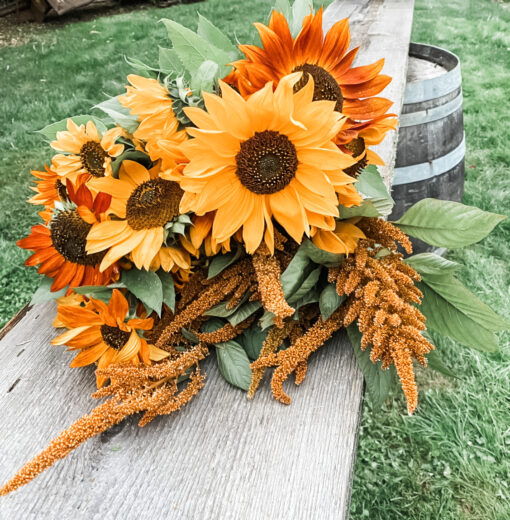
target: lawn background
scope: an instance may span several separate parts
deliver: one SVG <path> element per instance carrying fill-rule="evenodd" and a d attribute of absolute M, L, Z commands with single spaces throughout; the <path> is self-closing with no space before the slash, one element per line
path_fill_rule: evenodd
<path fill-rule="evenodd" d="M 412 418 L 404 414 L 405 403 L 398 391 L 377 414 L 366 404 L 363 414 L 351 510 L 351 519 L 457 520 L 461 519 L 506 520 L 510 519 L 510 334 L 501 334 L 501 352 L 489 355 L 470 351 L 445 339 L 436 344 L 450 367 L 458 374 L 459 380 L 448 380 L 434 372 L 420 371 L 418 376 L 421 390 L 419 412 Z M 155 63 L 158 44 L 166 45 L 165 30 L 158 20 L 166 16 L 194 28 L 197 9 L 229 34 L 243 42 L 256 36 L 247 20 L 266 20 L 272 1 L 264 0 L 249 1 L 210 0 L 206 2 L 161 9 L 150 8 L 68 25 L 49 24 L 43 30 L 29 28 L 23 45 L 0 48 L 0 143 L 0 323 L 4 323 L 28 301 L 37 284 L 35 270 L 21 266 L 27 254 L 15 247 L 15 241 L 29 232 L 30 226 L 37 222 L 37 209 L 24 201 L 30 194 L 30 168 L 39 169 L 52 153 L 34 131 L 70 115 L 90 112 L 90 107 L 109 96 L 121 92 L 130 67 L 122 58 L 123 54 Z M 509 150 L 510 124 L 508 118 L 510 55 L 510 4 L 488 0 L 416 0 L 413 40 L 442 46 L 460 55 L 463 75 L 465 126 L 467 138 L 465 203 L 500 213 L 510 213 Z M 449 253 L 449 257 L 467 265 L 460 277 L 482 299 L 503 315 L 510 318 L 510 222 L 504 222 L 490 237 L 468 250 Z"/>

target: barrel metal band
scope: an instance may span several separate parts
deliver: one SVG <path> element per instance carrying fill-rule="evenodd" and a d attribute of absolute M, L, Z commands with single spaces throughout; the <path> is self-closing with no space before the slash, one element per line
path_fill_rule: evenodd
<path fill-rule="evenodd" d="M 446 95 L 454 91 L 460 86 L 462 82 L 460 62 L 457 56 L 449 51 L 437 47 L 438 50 L 443 53 L 447 52 L 457 58 L 457 65 L 451 70 L 440 76 L 415 82 L 407 83 L 404 96 L 404 104 L 420 103 Z M 427 47 L 435 47 L 429 45 Z"/>
<path fill-rule="evenodd" d="M 399 123 L 400 127 L 408 127 L 431 122 L 445 118 L 458 110 L 462 108 L 463 99 L 462 92 L 458 96 L 449 102 L 443 105 L 418 112 L 403 114 L 400 116 Z"/>
<path fill-rule="evenodd" d="M 442 174 L 452 169 L 462 161 L 465 155 L 465 133 L 462 141 L 454 150 L 443 156 L 432 161 L 404 167 L 394 168 L 394 176 L 393 185 L 399 185 L 413 183 L 431 178 Z"/>

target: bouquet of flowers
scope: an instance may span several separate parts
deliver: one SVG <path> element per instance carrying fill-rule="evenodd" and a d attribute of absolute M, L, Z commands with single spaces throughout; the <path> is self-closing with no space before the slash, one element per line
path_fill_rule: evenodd
<path fill-rule="evenodd" d="M 32 252 L 25 265 L 37 266 L 42 281 L 32 303 L 54 298 L 59 303 L 53 326 L 67 329 L 51 342 L 77 352 L 70 367 L 96 364 L 97 397 L 106 399 L 62 433 L 0 490 L 5 495 L 26 483 L 84 442 L 133 414 L 142 413 L 140 427 L 157 416 L 177 411 L 203 388 L 205 378 L 199 365 L 206 356 L 215 355 L 222 377 L 254 398 L 266 370 L 272 370 L 271 388 L 275 398 L 288 405 L 292 400 L 282 385 L 294 373 L 296 385 L 305 382 L 308 357 L 341 328 L 346 328 L 372 400 L 381 403 L 392 379 L 399 379 L 411 414 L 419 402 L 413 362 L 447 372 L 425 328 L 477 349 L 496 350 L 496 333 L 509 325 L 465 288 L 453 275 L 460 265 L 431 253 L 414 255 L 408 234 L 435 246 L 452 248 L 470 245 L 484 238 L 504 217 L 452 202 L 424 199 L 394 223 L 385 219 L 394 204 L 377 167 L 382 161 L 372 148 L 398 125 L 389 100 L 377 96 L 392 79 L 382 74 L 384 60 L 354 68 L 348 20 L 340 20 L 324 35 L 321 9 L 314 14 L 307 0 L 278 0 L 267 25 L 256 23 L 262 45 L 235 45 L 207 19 L 200 16 L 196 33 L 171 20 L 163 20 L 172 46 L 159 49 L 159 63 L 154 67 L 130 60 L 137 73 L 129 76 L 125 92 L 94 107 L 94 115 L 81 115 L 49 125 L 41 131 L 57 153 L 44 171 L 32 171 L 37 180 L 30 203 L 44 205 L 40 221 L 18 245 Z"/>

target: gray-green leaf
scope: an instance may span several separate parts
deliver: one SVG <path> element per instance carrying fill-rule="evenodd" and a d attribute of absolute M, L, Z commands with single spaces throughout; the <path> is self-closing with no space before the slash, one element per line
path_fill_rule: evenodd
<path fill-rule="evenodd" d="M 176 52 L 180 60 L 193 76 L 204 61 L 211 60 L 218 64 L 220 77 L 226 76 L 231 68 L 227 65 L 231 60 L 229 54 L 223 50 L 217 47 L 189 29 L 178 23 L 172 20 L 166 19 L 162 19 L 165 25 L 170 39 L 172 40 L 173 48 Z"/>
<path fill-rule="evenodd" d="M 251 371 L 249 358 L 242 346 L 235 341 L 232 340 L 227 342 L 218 344 L 216 350 L 218 365 L 221 374 L 227 382 L 244 390 L 248 390 L 251 382 Z"/>
<path fill-rule="evenodd" d="M 234 61 L 239 55 L 237 48 L 224 33 L 205 17 L 199 13 L 199 19 L 197 33 L 199 36 L 213 44 L 213 45 L 218 48 L 229 54 L 230 61 Z"/>
<path fill-rule="evenodd" d="M 54 280 L 45 276 L 41 276 L 40 285 L 33 295 L 29 305 L 34 305 L 38 304 L 54 299 L 64 296 L 67 290 L 67 287 L 60 290 L 56 292 L 51 292 L 50 288 Z"/>
<path fill-rule="evenodd" d="M 175 309 L 175 302 L 176 298 L 175 289 L 175 285 L 173 277 L 171 273 L 164 271 L 160 269 L 157 273 L 161 281 L 163 294 L 163 301 L 174 313 Z"/>
<path fill-rule="evenodd" d="M 258 301 L 247 301 L 237 308 L 234 313 L 227 317 L 227 319 L 232 326 L 236 326 L 245 320 L 254 313 L 261 307 L 261 303 Z"/>
<path fill-rule="evenodd" d="M 183 64 L 179 58 L 175 50 L 163 47 L 159 47 L 159 67 L 162 72 L 166 74 L 179 75 L 183 73 L 185 69 Z"/>
<path fill-rule="evenodd" d="M 420 274 L 422 275 L 437 276 L 441 276 L 452 273 L 460 269 L 461 265 L 433 253 L 423 253 L 419 254 L 413 255 L 403 260 Z"/>
<path fill-rule="evenodd" d="M 455 287 L 451 287 L 442 285 L 430 286 L 431 278 L 417 284 L 424 295 L 420 308 L 421 312 L 426 316 L 428 329 L 435 331 L 469 347 L 482 351 L 496 351 L 498 347 L 498 341 L 493 331 L 480 324 L 478 319 L 473 319 L 478 309 L 486 310 L 486 306 L 464 288 L 467 294 L 467 301 L 459 302 L 459 295 L 456 291 Z"/>
<path fill-rule="evenodd" d="M 289 297 L 287 301 L 291 306 L 295 304 L 304 298 L 307 294 L 313 290 L 318 282 L 322 268 L 319 266 L 312 271 L 305 279 L 298 289 Z"/>
<path fill-rule="evenodd" d="M 374 410 L 379 409 L 386 399 L 393 382 L 393 376 L 391 370 L 382 370 L 380 361 L 374 364 L 370 359 L 370 349 L 361 350 L 361 334 L 356 325 L 353 324 L 346 328 L 350 340 L 359 366 L 364 376 L 366 385 Z"/>
<path fill-rule="evenodd" d="M 131 114 L 130 109 L 121 105 L 117 97 L 112 97 L 92 107 L 102 111 L 108 115 L 113 121 L 123 127 L 128 132 L 132 134 L 135 132 L 139 125 L 139 121 L 137 116 Z"/>
<path fill-rule="evenodd" d="M 160 317 L 163 300 L 163 289 L 161 280 L 155 272 L 135 269 L 122 272 L 122 281 L 131 293 L 132 293 L 145 305 L 156 311 L 156 312 Z"/>
<path fill-rule="evenodd" d="M 349 218 L 357 216 L 371 217 L 384 216 L 390 214 L 394 206 L 394 202 L 386 187 L 376 166 L 370 165 L 359 175 L 356 185 L 357 190 L 365 197 L 363 203 L 359 206 L 348 208 L 340 206 L 339 209 L 341 218 Z"/>
<path fill-rule="evenodd" d="M 346 299 L 346 295 L 339 296 L 334 285 L 328 284 L 323 290 L 320 295 L 319 306 L 322 318 L 324 320 L 328 319 L 338 308 L 341 304 Z"/>
<path fill-rule="evenodd" d="M 89 115 L 80 115 L 67 118 L 63 119 L 57 122 L 51 124 L 36 132 L 43 135 L 47 139 L 51 141 L 55 140 L 57 132 L 62 131 L 67 131 L 67 120 L 70 119 L 78 126 L 82 125 L 86 125 L 86 122 L 93 121 L 97 128 L 100 133 L 104 133 L 107 129 L 104 123 L 99 119 L 93 116 Z"/>
<path fill-rule="evenodd" d="M 426 198 L 413 205 L 395 224 L 406 233 L 436 247 L 459 248 L 473 244 L 485 238 L 499 222 L 507 217 L 484 211 L 476 207 L 470 206 L 455 202 Z"/>
<path fill-rule="evenodd" d="M 242 335 L 238 337 L 239 341 L 242 345 L 246 352 L 249 358 L 254 360 L 258 358 L 263 344 L 266 338 L 269 331 L 266 329 L 264 330 L 256 324 L 251 326 L 251 327 L 244 331 Z"/>
<path fill-rule="evenodd" d="M 242 249 L 238 248 L 236 252 L 232 252 L 224 254 L 219 254 L 213 257 L 210 263 L 208 270 L 208 279 L 214 278 L 216 276 L 239 259 L 242 254 Z"/>

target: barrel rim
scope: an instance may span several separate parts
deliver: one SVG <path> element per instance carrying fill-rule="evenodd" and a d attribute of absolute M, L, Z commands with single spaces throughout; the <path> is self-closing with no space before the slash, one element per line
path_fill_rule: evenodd
<path fill-rule="evenodd" d="M 407 83 L 404 96 L 404 104 L 421 103 L 419 102 L 427 101 L 449 94 L 460 87 L 462 83 L 460 64 L 460 60 L 456 54 L 446 49 L 433 45 L 422 43 L 411 42 L 409 48 L 409 56 L 417 57 L 435 63 L 437 63 L 420 54 L 420 49 L 433 49 L 437 51 L 439 55 L 442 55 L 453 61 L 455 65 L 443 75 L 415 82 Z M 440 65 L 444 66 L 442 62 Z"/>

